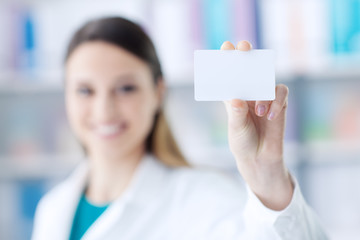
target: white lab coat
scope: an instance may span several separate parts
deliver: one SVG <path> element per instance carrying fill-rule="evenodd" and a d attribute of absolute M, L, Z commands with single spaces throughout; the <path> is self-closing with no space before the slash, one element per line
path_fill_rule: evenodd
<path fill-rule="evenodd" d="M 279 239 L 304 240 L 314 239 L 318 240 L 327 239 L 315 216 L 305 202 L 296 182 L 293 198 L 289 206 L 282 211 L 274 211 L 266 208 L 243 182 L 221 172 L 188 168 L 168 168 L 151 155 L 146 155 L 141 161 L 129 186 L 119 199 L 115 200 L 87 231 L 83 237 L 84 240 L 104 240 L 108 239 L 135 240 L 205 240 L 217 239 L 221 240 L 244 239 L 272 240 Z M 41 200 L 36 211 L 32 240 L 63 240 L 69 238 L 74 215 L 81 195 L 86 184 L 88 169 L 87 163 L 82 163 L 69 178 L 45 195 Z"/>

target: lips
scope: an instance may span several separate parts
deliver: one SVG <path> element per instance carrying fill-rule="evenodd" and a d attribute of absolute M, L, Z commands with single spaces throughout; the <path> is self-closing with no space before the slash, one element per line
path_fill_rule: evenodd
<path fill-rule="evenodd" d="M 122 124 L 107 124 L 97 125 L 95 128 L 95 133 L 101 137 L 106 138 L 114 137 L 119 135 L 124 132 L 124 131 L 126 128 L 126 124 L 124 123 Z"/>

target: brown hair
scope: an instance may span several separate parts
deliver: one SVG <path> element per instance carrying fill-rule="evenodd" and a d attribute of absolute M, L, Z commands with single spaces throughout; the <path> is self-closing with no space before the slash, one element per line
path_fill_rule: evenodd
<path fill-rule="evenodd" d="M 126 19 L 119 17 L 111 17 L 93 20 L 87 23 L 76 32 L 71 40 L 66 53 L 65 61 L 67 61 L 71 54 L 80 44 L 91 41 L 102 41 L 110 43 L 125 49 L 138 57 L 148 64 L 153 74 L 154 84 L 158 84 L 163 75 L 159 59 L 156 53 L 154 45 L 149 37 L 140 26 Z M 154 123 L 146 142 L 146 150 L 150 153 L 154 154 L 161 162 L 168 166 L 176 167 L 177 166 L 189 166 L 188 162 L 184 158 L 172 134 L 162 109 L 160 109 L 155 116 Z"/>

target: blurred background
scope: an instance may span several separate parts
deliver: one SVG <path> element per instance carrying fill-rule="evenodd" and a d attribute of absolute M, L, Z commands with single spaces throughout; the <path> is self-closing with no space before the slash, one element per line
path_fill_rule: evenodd
<path fill-rule="evenodd" d="M 285 159 L 292 172 L 297 178 L 307 201 L 316 211 L 332 239 L 359 239 L 360 233 L 360 43 L 360 0 L 140 0 L 104 0 L 100 1 L 68 0 L 1 0 L 0 5 L 0 238 L 5 240 L 30 239 L 35 206 L 43 194 L 69 174 L 83 157 L 81 150 L 70 130 L 65 116 L 63 94 L 63 58 L 68 41 L 76 29 L 87 21 L 97 17 L 119 15 L 138 22 L 153 39 L 162 63 L 168 87 L 167 114 L 176 137 L 188 160 L 194 164 L 213 166 L 236 172 L 235 162 L 228 149 L 227 140 L 226 114 L 222 103 L 212 102 L 195 102 L 193 90 L 193 50 L 198 49 L 219 49 L 223 41 L 229 40 L 234 43 L 246 39 L 252 42 L 254 48 L 275 49 L 277 54 L 276 65 L 277 82 L 288 84 L 290 91 L 285 147 Z"/>

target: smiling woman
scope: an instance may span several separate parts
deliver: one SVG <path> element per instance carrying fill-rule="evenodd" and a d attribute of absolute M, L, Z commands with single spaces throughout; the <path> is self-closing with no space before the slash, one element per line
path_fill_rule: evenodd
<path fill-rule="evenodd" d="M 229 117 L 229 144 L 239 170 L 247 184 L 237 181 L 228 175 L 219 172 L 189 167 L 176 144 L 165 119 L 162 108 L 164 98 L 165 86 L 159 61 L 152 42 L 139 26 L 123 18 L 105 18 L 89 22 L 76 33 L 70 43 L 65 62 L 65 96 L 68 119 L 74 133 L 85 150 L 87 159 L 74 172 L 70 177 L 43 197 L 37 208 L 34 226 L 33 239 L 142 239 L 275 239 L 327 239 L 313 213 L 304 200 L 295 179 L 290 176 L 282 158 L 282 150 L 288 90 L 285 85 L 276 86 L 276 100 L 269 102 L 246 102 L 238 99 L 225 103 Z M 248 51 L 251 47 L 248 42 L 239 42 L 237 50 Z M 225 41 L 222 50 L 234 50 L 234 45 Z M 254 111 L 260 108 L 264 111 Z"/>
<path fill-rule="evenodd" d="M 174 139 L 163 114 L 162 105 L 164 93 L 164 86 L 161 67 L 152 42 L 140 27 L 125 19 L 113 18 L 107 18 L 99 21 L 91 21 L 77 32 L 70 43 L 66 56 L 66 99 L 69 119 L 71 124 L 86 152 L 100 149 L 89 147 L 86 138 L 81 135 L 86 133 L 77 132 L 87 125 L 80 122 L 80 114 L 92 114 L 89 112 L 85 113 L 86 109 L 94 114 L 92 125 L 93 133 L 97 132 L 104 138 L 115 138 L 119 132 L 129 133 L 131 137 L 126 140 L 127 144 L 131 144 L 131 140 L 136 136 L 130 131 L 125 131 L 126 126 L 141 134 L 148 136 L 145 147 L 147 151 L 154 154 L 161 161 L 170 166 L 187 166 L 188 164 L 183 157 Z M 105 106 L 93 106 L 95 99 L 101 97 L 110 102 L 102 102 Z M 90 121 L 91 117 L 82 115 Z M 119 122 L 111 123 L 117 118 Z M 105 116 L 111 114 L 120 116 Z M 138 136 L 141 141 L 144 136 Z M 122 140 L 127 137 L 123 134 Z"/>

